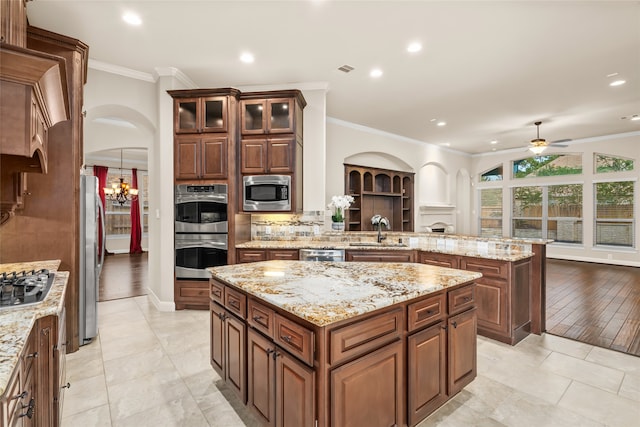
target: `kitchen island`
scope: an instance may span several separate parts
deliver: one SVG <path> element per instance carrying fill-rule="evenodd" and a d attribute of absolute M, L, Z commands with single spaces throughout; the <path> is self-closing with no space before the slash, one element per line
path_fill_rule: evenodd
<path fill-rule="evenodd" d="M 481 277 L 479 273 L 419 264 L 357 262 L 351 263 L 286 261 L 268 261 L 211 268 L 211 364 L 228 385 L 265 425 L 326 427 L 415 425 L 457 393 L 476 377 L 476 341 L 475 280 Z"/>
<path fill-rule="evenodd" d="M 0 264 L 0 273 L 27 271 L 45 269 L 56 274 L 46 298 L 41 302 L 31 305 L 3 308 L 0 312 L 0 425 L 5 426 L 22 425 L 22 418 L 27 417 L 33 425 L 44 426 L 59 426 L 61 421 L 63 396 L 65 381 L 65 361 L 66 339 L 64 302 L 69 273 L 56 271 L 60 264 L 60 260 Z"/>

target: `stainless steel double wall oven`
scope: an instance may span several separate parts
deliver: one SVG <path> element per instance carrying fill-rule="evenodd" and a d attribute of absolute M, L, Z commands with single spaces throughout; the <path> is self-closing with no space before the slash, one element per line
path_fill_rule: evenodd
<path fill-rule="evenodd" d="M 175 186 L 175 271 L 177 279 L 208 279 L 209 275 L 205 268 L 227 264 L 228 240 L 228 226 L 227 213 L 228 197 L 226 184 L 198 185 L 181 184 Z"/>

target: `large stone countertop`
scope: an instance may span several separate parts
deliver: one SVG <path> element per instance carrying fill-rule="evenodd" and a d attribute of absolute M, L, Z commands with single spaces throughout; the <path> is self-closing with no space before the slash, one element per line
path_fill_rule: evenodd
<path fill-rule="evenodd" d="M 0 264 L 0 273 L 12 271 L 35 270 L 45 268 L 55 273 L 54 281 L 50 290 L 44 301 L 34 304 L 21 307 L 7 308 L 0 309 L 0 398 L 4 397 L 4 393 L 31 331 L 37 319 L 51 315 L 59 314 L 63 308 L 66 288 L 69 277 L 69 272 L 56 271 L 60 264 L 59 260 L 53 261 L 46 261 L 22 263 Z"/>
<path fill-rule="evenodd" d="M 489 242 L 484 246 L 475 245 L 459 244 L 457 240 L 443 238 L 429 243 L 411 245 L 407 244 L 387 243 L 377 244 L 373 242 L 357 242 L 326 240 L 254 240 L 236 245 L 236 249 L 329 249 L 362 250 L 389 250 L 396 251 L 417 250 L 455 255 L 500 260 L 513 262 L 532 257 L 532 252 L 498 248 L 496 244 Z"/>
<path fill-rule="evenodd" d="M 401 302 L 406 301 L 448 288 L 472 281 L 481 277 L 479 273 L 421 264 L 409 263 L 327 262 L 289 261 L 266 261 L 262 262 L 212 267 L 208 269 L 214 277 L 288 312 L 321 327 Z"/>

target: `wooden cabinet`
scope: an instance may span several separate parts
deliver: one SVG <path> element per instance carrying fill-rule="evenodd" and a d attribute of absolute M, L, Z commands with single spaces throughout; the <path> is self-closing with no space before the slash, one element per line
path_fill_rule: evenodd
<path fill-rule="evenodd" d="M 274 95 L 263 92 L 262 96 L 258 94 L 243 94 L 243 99 L 240 103 L 241 119 L 241 133 L 244 135 L 255 135 L 285 133 L 295 133 L 297 126 L 301 125 L 301 112 L 297 110 L 302 103 L 299 97 L 286 97 L 266 98 Z"/>
<path fill-rule="evenodd" d="M 221 137 L 176 136 L 175 141 L 174 161 L 175 167 L 175 180 L 227 179 L 228 149 L 229 142 L 227 137 Z"/>
<path fill-rule="evenodd" d="M 26 47 L 26 30 L 27 26 L 26 11 L 26 0 L 13 0 L 11 1 L 4 1 L 0 2 L 0 40 L 1 42 L 22 47 Z"/>
<path fill-rule="evenodd" d="M 296 249 L 237 249 L 237 263 L 244 263 L 271 260 L 299 260 L 299 251 Z"/>
<path fill-rule="evenodd" d="M 227 132 L 228 128 L 228 100 L 226 96 L 204 96 L 200 97 L 184 98 L 177 99 L 174 103 L 174 129 L 175 133 L 194 133 L 217 132 Z"/>
<path fill-rule="evenodd" d="M 449 318 L 447 323 L 448 355 L 448 392 L 449 396 L 455 395 L 474 379 L 477 373 L 477 326 L 476 309 L 474 308 Z"/>
<path fill-rule="evenodd" d="M 465 257 L 460 257 L 460 268 L 465 270 L 482 272 L 483 277 L 476 280 L 476 287 L 478 334 L 513 345 L 521 340 L 529 334 L 531 321 L 531 260 L 527 259 L 515 262 Z"/>
<path fill-rule="evenodd" d="M 296 150 L 297 146 L 295 138 L 291 137 L 279 137 L 281 138 L 255 139 L 243 139 L 241 142 L 241 173 L 247 175 L 270 174 L 289 174 L 294 172 L 296 167 Z"/>
<path fill-rule="evenodd" d="M 36 425 L 36 407 L 35 376 L 38 369 L 35 362 L 38 356 L 36 345 L 36 329 L 33 328 L 22 352 L 19 356 L 16 367 L 12 373 L 4 392 L 4 397 L 0 403 L 0 425 L 12 427 L 24 427 Z"/>
<path fill-rule="evenodd" d="M 405 394 L 403 376 L 404 365 L 403 358 L 402 341 L 395 342 L 344 365 L 332 370 L 330 374 L 330 392 L 332 397 L 331 416 L 331 425 L 348 427 L 369 426 L 400 426 L 404 424 L 404 398 Z"/>
<path fill-rule="evenodd" d="M 447 254 L 434 252 L 418 251 L 418 262 L 424 264 L 435 265 L 435 266 L 459 269 L 459 257 L 454 255 Z"/>
<path fill-rule="evenodd" d="M 314 371 L 297 360 L 271 341 L 252 329 L 249 329 L 247 340 L 247 403 L 264 425 L 283 427 L 288 426 L 313 427 L 315 423 L 315 376 Z"/>
<path fill-rule="evenodd" d="M 200 182 L 204 180 L 216 180 L 225 181 L 230 177 L 235 178 L 236 144 L 237 127 L 236 122 L 239 91 L 235 89 L 228 88 L 224 89 L 202 89 L 167 91 L 174 98 L 174 180 L 183 182 L 187 181 Z M 236 186 L 230 185 L 230 196 Z"/>
<path fill-rule="evenodd" d="M 246 402 L 245 373 L 246 366 L 245 361 L 246 349 L 245 351 L 246 329 L 244 322 L 237 318 L 224 308 L 213 302 L 210 303 L 211 350 L 211 364 L 214 369 L 226 383 L 233 392 L 239 397 L 241 401 Z"/>
<path fill-rule="evenodd" d="M 174 299 L 176 310 L 189 309 L 208 309 L 209 293 L 209 280 L 186 280 L 176 279 L 174 282 Z"/>
<path fill-rule="evenodd" d="M 405 250 L 396 250 L 398 251 L 390 250 L 360 250 L 362 251 L 354 250 L 345 250 L 345 257 L 346 261 L 361 262 L 415 262 L 415 251 Z"/>
<path fill-rule="evenodd" d="M 414 211 L 414 173 L 374 168 L 345 164 L 345 193 L 354 197 L 354 202 L 347 211 L 347 221 L 348 231 L 364 231 L 375 230 L 371 222 L 371 217 L 378 214 L 389 219 L 392 231 L 413 231 L 414 227 L 413 215 Z"/>

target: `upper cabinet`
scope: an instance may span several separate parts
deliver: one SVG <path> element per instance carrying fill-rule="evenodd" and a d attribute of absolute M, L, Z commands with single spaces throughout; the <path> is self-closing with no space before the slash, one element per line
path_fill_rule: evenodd
<path fill-rule="evenodd" d="M 228 101 L 226 96 L 216 96 L 214 97 L 176 99 L 174 106 L 174 128 L 176 134 L 185 133 L 228 132 L 228 109 L 227 105 Z"/>
<path fill-rule="evenodd" d="M 348 231 L 365 231 L 374 230 L 371 220 L 372 216 L 377 215 L 387 217 L 390 222 L 390 230 L 395 231 L 413 231 L 414 227 L 413 214 L 414 196 L 414 173 L 345 164 L 345 193 L 354 197 L 354 203 L 348 208 Z"/>
<path fill-rule="evenodd" d="M 256 135 L 286 133 L 294 133 L 296 122 L 296 102 L 294 98 L 276 98 L 274 99 L 249 99 L 241 101 L 241 131 L 243 135 Z"/>
<path fill-rule="evenodd" d="M 191 181 L 195 183 L 205 180 L 225 180 L 235 173 L 237 121 L 237 112 L 239 91 L 231 88 L 219 89 L 177 90 L 168 92 L 174 99 L 174 174 L 175 180 L 180 182 Z"/>

